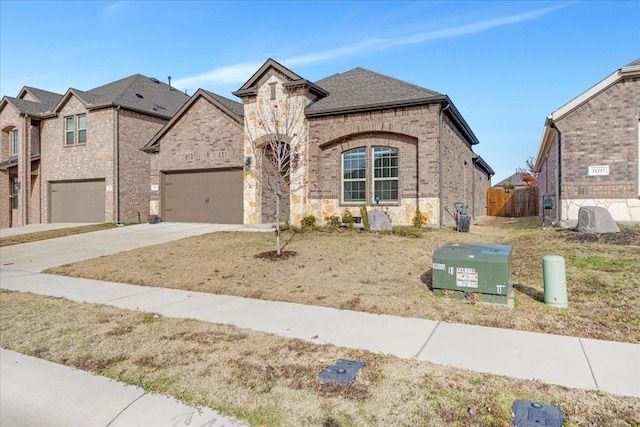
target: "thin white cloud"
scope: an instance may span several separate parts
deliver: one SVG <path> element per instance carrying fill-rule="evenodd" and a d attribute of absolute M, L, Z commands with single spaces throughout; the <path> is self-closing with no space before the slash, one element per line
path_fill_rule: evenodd
<path fill-rule="evenodd" d="M 127 1 L 116 1 L 111 3 L 103 9 L 103 19 L 110 21 L 116 19 L 122 12 L 127 6 Z"/>
<path fill-rule="evenodd" d="M 450 38 L 482 32 L 491 29 L 507 25 L 515 24 L 536 19 L 572 4 L 574 2 L 568 2 L 530 12 L 492 19 L 475 23 L 421 33 L 399 38 L 372 38 L 352 45 L 320 52 L 289 58 L 282 62 L 288 66 L 299 66 L 319 63 L 351 55 L 383 50 L 396 46 L 415 44 L 432 40 Z M 243 83 L 263 64 L 259 63 L 243 63 L 234 65 L 222 67 L 199 75 L 178 79 L 174 83 L 175 87 L 192 90 L 200 87 L 219 84 Z"/>
<path fill-rule="evenodd" d="M 202 87 L 208 84 L 219 84 L 242 83 L 263 64 L 260 63 L 243 63 L 234 65 L 222 67 L 199 75 L 178 79 L 173 82 L 173 86 L 183 89 L 193 89 Z"/>

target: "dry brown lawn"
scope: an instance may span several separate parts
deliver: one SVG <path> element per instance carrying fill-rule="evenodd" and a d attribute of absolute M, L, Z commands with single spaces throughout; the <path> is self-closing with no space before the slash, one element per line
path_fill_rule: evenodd
<path fill-rule="evenodd" d="M 43 231 L 29 233 L 12 236 L 0 237 L 0 247 L 24 243 L 55 238 L 70 235 L 79 234 L 96 231 L 118 227 L 113 223 L 102 223 L 100 224 L 95 224 L 83 226 L 65 228 Z"/>
<path fill-rule="evenodd" d="M 128 311 L 105 306 L 75 303 L 66 300 L 0 290 L 0 346 L 142 387 L 146 390 L 173 396 L 189 404 L 207 406 L 227 415 L 235 416 L 255 426 L 468 426 L 511 426 L 511 406 L 516 399 L 528 399 L 558 406 L 564 411 L 566 426 L 598 426 L 619 427 L 640 425 L 640 399 L 616 396 L 600 392 L 565 388 L 534 381 L 519 380 L 439 366 L 433 364 L 325 345 L 317 345 L 298 340 L 202 322 L 165 318 L 156 314 Z M 364 362 L 366 366 L 358 375 L 353 385 L 346 387 L 329 386 L 318 381 L 317 376 L 320 371 L 340 358 Z M 262 244 L 239 245 L 233 236 L 224 236 L 223 241 L 252 250 L 262 250 Z"/>
<path fill-rule="evenodd" d="M 216 233 L 85 261 L 48 270 L 50 273 L 110 281 L 325 306 L 336 308 L 471 324 L 636 343 L 640 343 L 640 227 L 628 228 L 618 235 L 586 236 L 565 230 L 542 229 L 537 218 L 509 219 L 492 217 L 472 224 L 470 233 L 457 233 L 450 229 L 427 230 L 418 238 L 379 233 L 311 231 L 302 233 L 289 231 L 283 234 L 284 250 L 297 253 L 294 257 L 278 261 L 256 258 L 260 254 L 273 250 L 275 239 L 271 233 Z M 511 245 L 513 249 L 513 280 L 515 284 L 515 308 L 433 296 L 430 289 L 432 256 L 435 249 L 449 242 Z M 566 260 L 569 309 L 557 309 L 544 304 L 544 289 L 542 275 L 542 257 L 548 254 L 562 255 Z"/>

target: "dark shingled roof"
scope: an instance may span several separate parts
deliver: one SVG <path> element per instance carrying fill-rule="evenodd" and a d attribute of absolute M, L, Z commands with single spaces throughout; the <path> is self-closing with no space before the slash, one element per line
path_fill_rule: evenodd
<path fill-rule="evenodd" d="M 26 100 L 18 98 L 7 97 L 3 98 L 9 103 L 13 105 L 19 112 L 23 114 L 27 114 L 33 116 L 41 116 L 51 112 L 52 107 L 46 105 L 41 103 Z"/>
<path fill-rule="evenodd" d="M 640 65 L 640 58 L 639 58 L 635 60 L 625 66 L 626 67 L 635 66 Z"/>
<path fill-rule="evenodd" d="M 314 83 L 329 92 L 329 96 L 323 98 L 312 104 L 306 109 L 307 115 L 313 116 L 317 114 L 364 109 L 369 109 L 377 107 L 387 107 L 395 105 L 401 105 L 414 104 L 429 100 L 433 101 L 444 98 L 442 94 L 381 74 L 358 67 L 345 73 L 339 73 Z"/>
<path fill-rule="evenodd" d="M 53 111 L 53 108 L 56 106 L 63 96 L 63 95 L 45 90 L 32 87 L 25 86 L 24 89 L 30 93 L 41 103 L 45 105 L 49 109 L 45 111 Z"/>
<path fill-rule="evenodd" d="M 70 90 L 85 102 L 89 109 L 110 106 L 117 106 L 150 115 L 166 118 L 171 118 L 190 97 L 181 91 L 173 88 L 167 84 L 140 74 L 136 74 L 125 78 L 87 91 Z"/>
<path fill-rule="evenodd" d="M 244 107 L 242 103 L 229 99 L 209 91 L 202 89 L 201 90 L 206 93 L 210 96 L 215 99 L 231 111 L 239 116 L 244 117 Z"/>

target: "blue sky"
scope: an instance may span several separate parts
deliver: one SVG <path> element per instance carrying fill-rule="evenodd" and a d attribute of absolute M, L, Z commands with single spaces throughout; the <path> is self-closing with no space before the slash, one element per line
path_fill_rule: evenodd
<path fill-rule="evenodd" d="M 16 96 L 23 86 L 33 86 L 63 94 L 69 87 L 85 90 L 137 73 L 166 81 L 170 75 L 175 86 L 192 94 L 200 87 L 229 98 L 270 57 L 312 82 L 359 66 L 448 95 L 469 124 L 481 143 L 473 148 L 495 169 L 494 184 L 510 175 L 530 156 L 536 155 L 545 117 L 619 68 L 640 57 L 640 1 L 422 1 L 418 2 L 262 1 L 239 1 L 155 2 L 151 1 L 77 2 L 1 0 L 0 5 L 0 96 Z"/>

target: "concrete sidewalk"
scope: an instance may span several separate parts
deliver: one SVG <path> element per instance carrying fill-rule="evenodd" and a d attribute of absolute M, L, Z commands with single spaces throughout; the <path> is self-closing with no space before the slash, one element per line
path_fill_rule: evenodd
<path fill-rule="evenodd" d="M 216 427 L 245 425 L 230 418 L 222 416 L 207 408 L 193 408 L 165 396 L 150 394 L 137 387 L 125 385 L 106 378 L 11 351 L 0 349 L 0 425 L 4 427 L 51 426 L 79 427 L 92 426 L 127 427 L 144 425 L 169 426 L 187 425 Z"/>
<path fill-rule="evenodd" d="M 577 388 L 599 390 L 614 394 L 640 397 L 640 345 L 494 328 L 374 314 L 322 307 L 209 294 L 155 287 L 146 287 L 2 269 L 0 273 L 0 281 L 2 289 L 66 298 L 73 301 L 103 304 L 125 309 L 157 313 L 167 317 L 188 318 L 266 332 L 303 340 L 377 352 L 465 369 Z"/>

